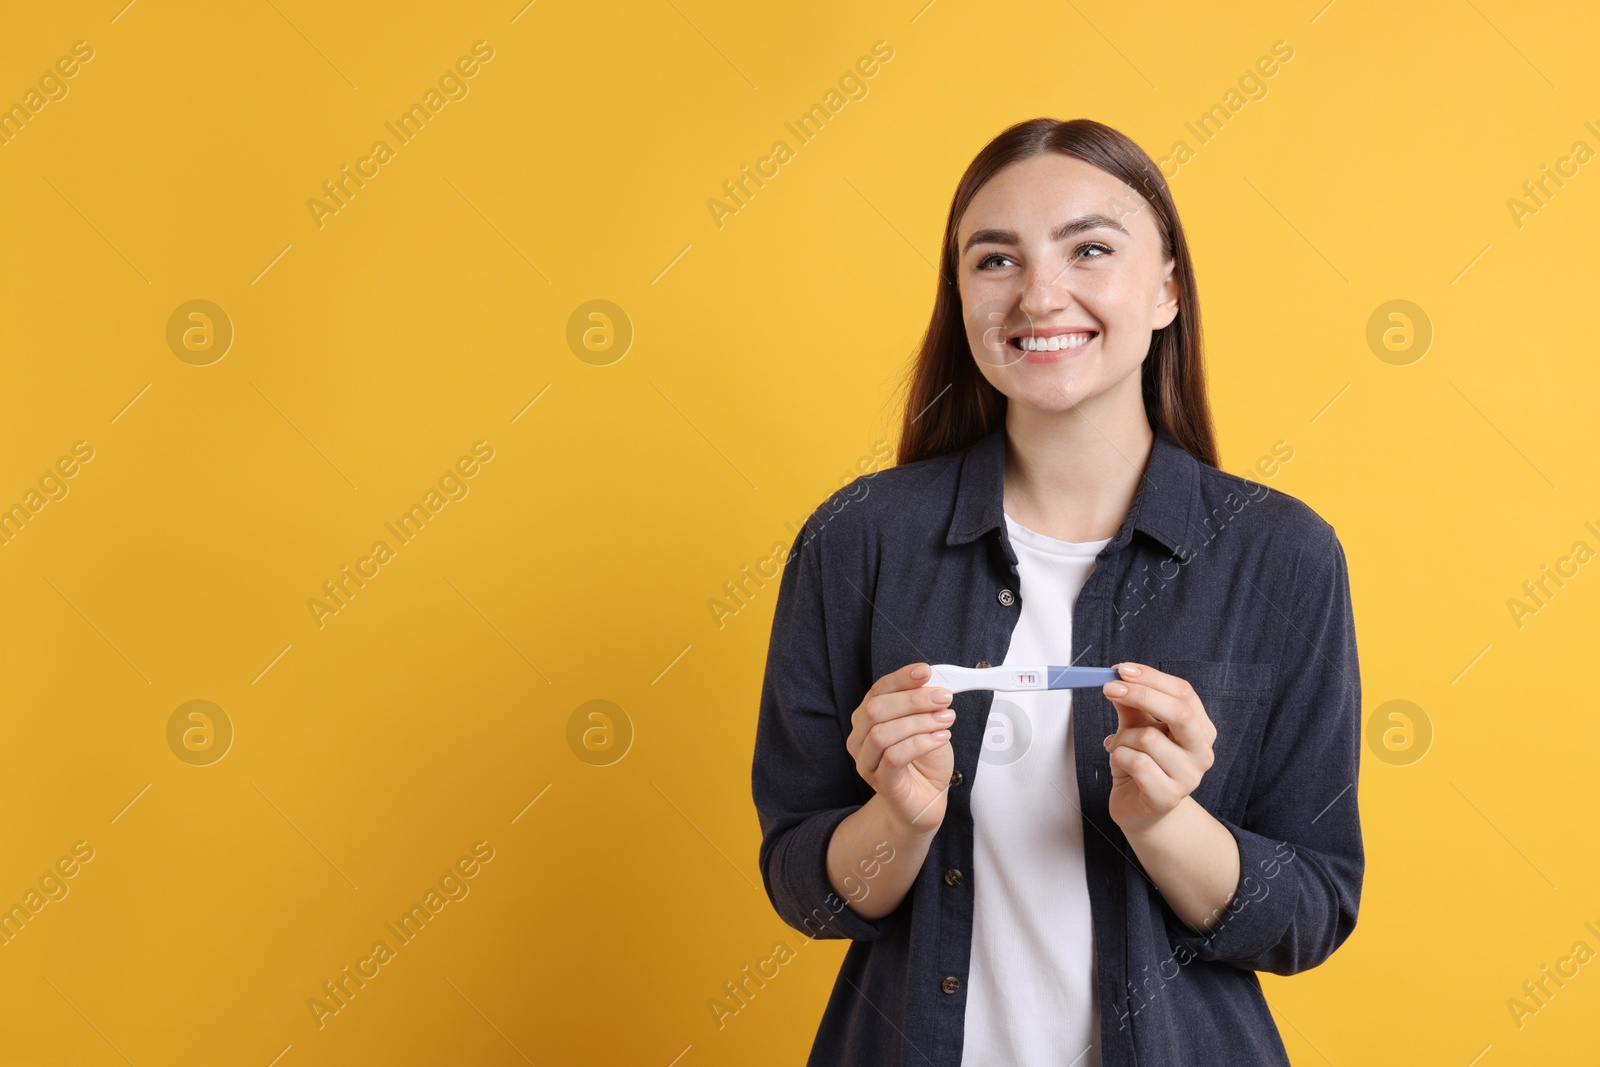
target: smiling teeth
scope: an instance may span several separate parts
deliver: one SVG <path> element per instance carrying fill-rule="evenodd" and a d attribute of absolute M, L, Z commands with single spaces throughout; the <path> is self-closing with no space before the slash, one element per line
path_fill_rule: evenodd
<path fill-rule="evenodd" d="M 1025 351 L 1054 351 L 1079 348 L 1093 338 L 1094 334 L 1070 334 L 1044 338 L 1024 336 L 1017 339 L 1019 346 Z"/>

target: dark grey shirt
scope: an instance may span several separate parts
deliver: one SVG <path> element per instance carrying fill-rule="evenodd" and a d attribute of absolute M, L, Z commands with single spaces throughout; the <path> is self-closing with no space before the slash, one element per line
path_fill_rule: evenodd
<path fill-rule="evenodd" d="M 1351 935 L 1365 866 L 1357 803 L 1361 694 L 1346 558 L 1333 528 L 1297 498 L 1202 464 L 1159 429 L 1134 501 L 1120 529 L 1102 551 L 1073 608 L 1072 645 L 1051 662 L 1101 666 L 1135 660 L 1189 680 L 1216 727 L 1215 761 L 1192 796 L 1238 840 L 1242 877 L 1234 900 L 1206 935 L 1196 934 L 1167 904 L 1108 812 L 1111 776 L 1102 740 L 1117 728 L 1116 710 L 1097 688 L 1076 690 L 1071 713 L 1092 920 L 1102 1054 L 1105 1067 L 1289 1064 L 1255 971 L 1290 975 L 1321 963 Z M 759 707 L 751 783 L 762 836 L 758 859 L 767 893 L 782 920 L 811 937 L 852 939 L 807 1061 L 812 1065 L 959 1067 L 976 894 L 987 872 L 975 868 L 971 796 L 993 691 L 958 693 L 947 813 L 910 891 L 894 911 L 877 922 L 864 919 L 831 889 L 824 860 L 832 830 L 873 795 L 846 748 L 853 712 L 876 679 L 914 661 L 980 666 L 1003 663 L 1025 591 L 1003 521 L 1004 427 L 968 450 L 858 477 L 819 505 L 797 536 L 781 578 Z M 871 864 L 846 894 L 871 893 Z"/>

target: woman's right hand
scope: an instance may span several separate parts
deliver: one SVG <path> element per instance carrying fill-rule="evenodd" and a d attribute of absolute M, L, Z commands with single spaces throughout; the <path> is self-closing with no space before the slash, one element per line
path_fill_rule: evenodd
<path fill-rule="evenodd" d="M 910 664 L 877 680 L 852 715 L 852 730 L 846 743 L 859 773 L 884 801 L 909 833 L 931 834 L 941 825 L 946 809 L 946 796 L 954 768 L 954 754 L 949 731 L 956 717 L 950 706 L 951 692 L 941 687 L 923 687 L 932 671 L 926 662 Z"/>

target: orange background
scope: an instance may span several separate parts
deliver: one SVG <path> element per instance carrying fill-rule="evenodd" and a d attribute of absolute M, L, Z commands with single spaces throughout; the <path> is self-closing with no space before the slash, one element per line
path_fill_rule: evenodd
<path fill-rule="evenodd" d="M 986 140 L 1021 118 L 1091 116 L 1126 131 L 1166 166 L 1195 251 L 1224 465 L 1303 499 L 1337 527 L 1350 559 L 1368 713 L 1409 700 L 1409 739 L 1381 712 L 1360 783 L 1369 862 L 1359 928 L 1324 967 L 1263 983 L 1295 1063 L 1543 1064 L 1592 1058 L 1600 979 L 1587 964 L 1519 1027 L 1507 1003 L 1600 928 L 1591 672 L 1600 582 L 1588 560 L 1520 626 L 1507 603 L 1581 542 L 1599 547 L 1593 249 L 1600 181 L 1572 147 L 1600 148 L 1594 12 L 1580 4 L 1233 5 L 1227 12 L 1069 4 L 815 5 L 777 12 L 719 3 L 330 5 L 106 0 L 7 9 L 0 32 L 0 101 L 28 109 L 1 147 L 0 506 L 38 504 L 0 550 L 6 726 L 0 777 L 0 905 L 60 889 L 0 949 L 3 1064 L 467 1062 L 489 1063 L 802 1064 L 845 945 L 806 942 L 777 919 L 761 889 L 748 771 L 775 581 L 717 620 L 726 585 L 771 557 L 818 502 L 896 443 L 901 376 L 931 308 L 937 244 L 956 178 Z M 439 912 L 333 1014 L 307 1007 L 433 889 Z M 709 1003 L 783 942 L 795 955 L 720 1028 Z M 793 151 L 733 215 L 707 205 L 784 139 Z M 382 164 L 360 162 L 431 89 L 439 106 Z M 307 604 L 350 566 L 370 575 L 320 627 Z M 806 144 L 785 127 L 835 89 L 838 113 Z M 349 165 L 369 174 L 332 213 L 307 207 Z M 1569 176 L 1530 213 L 1509 204 L 1550 165 Z M 407 543 L 386 529 L 433 490 L 438 508 Z M 1269 78 L 1246 79 L 1278 41 L 1293 52 Z M 1187 127 L 1216 104 L 1228 118 L 1204 143 Z M 67 879 L 48 875 L 79 841 L 93 854 Z M 450 475 L 480 441 L 493 453 L 470 477 Z M 878 41 L 893 55 L 840 86 Z M 50 78 L 80 40 L 93 56 Z M 81 441 L 93 457 L 50 476 Z M 381 539 L 393 558 L 361 564 Z"/>

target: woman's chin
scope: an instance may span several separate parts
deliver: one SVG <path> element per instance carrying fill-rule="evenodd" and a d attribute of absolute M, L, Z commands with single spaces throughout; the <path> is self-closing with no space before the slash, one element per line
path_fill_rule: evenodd
<path fill-rule="evenodd" d="M 1019 403 L 1042 413 L 1056 413 L 1070 411 L 1093 399 L 1097 394 L 1089 383 L 1073 380 L 1067 380 L 1054 384 L 1039 383 L 1017 394 L 1013 394 L 1010 399 L 1013 404 Z"/>

